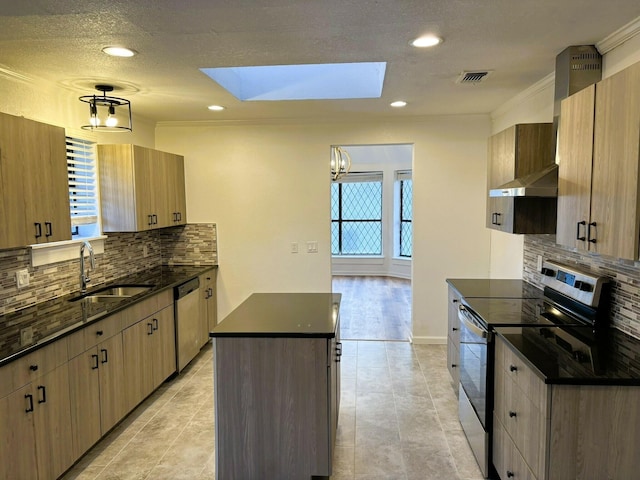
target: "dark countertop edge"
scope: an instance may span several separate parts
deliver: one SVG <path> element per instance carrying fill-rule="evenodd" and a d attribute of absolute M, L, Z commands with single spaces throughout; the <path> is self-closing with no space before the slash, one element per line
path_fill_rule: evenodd
<path fill-rule="evenodd" d="M 524 279 L 496 278 L 446 278 L 445 282 L 458 293 L 461 297 L 472 298 L 505 298 L 509 299 L 524 298 L 532 298 L 534 297 L 512 296 L 508 295 L 474 296 L 476 295 L 465 294 L 459 287 L 455 285 L 455 282 L 466 281 L 486 282 L 495 281 L 508 281 L 521 282 L 533 289 L 539 290 L 542 296 L 543 289 Z"/>
<path fill-rule="evenodd" d="M 86 321 L 71 326 L 54 333 L 48 337 L 13 354 L 0 360 L 0 367 L 5 366 L 20 358 L 36 351 L 79 330 L 83 329 L 98 321 L 102 320 L 153 296 L 179 285 L 189 280 L 200 276 L 208 271 L 217 269 L 218 265 L 195 266 L 189 265 L 170 265 L 169 267 L 186 267 L 197 269 L 198 273 L 187 275 L 183 278 L 172 283 L 130 298 L 119 303 L 119 306 L 108 312 L 94 316 Z M 97 286 L 92 290 L 102 289 L 111 285 L 127 283 L 123 280 L 131 276 L 127 275 Z M 64 296 L 72 298 L 80 294 L 76 292 Z"/>
<path fill-rule="evenodd" d="M 324 333 L 320 332 L 316 333 L 274 332 L 248 332 L 244 333 L 226 332 L 219 333 L 209 332 L 209 338 L 234 338 L 232 337 L 240 338 L 336 338 L 335 332 L 329 333 Z"/>
<path fill-rule="evenodd" d="M 525 362 L 544 383 L 550 385 L 594 386 L 640 386 L 640 379 L 620 378 L 608 378 L 564 377 L 560 378 L 556 377 L 548 377 L 543 373 L 524 355 L 512 344 L 510 340 L 499 332 L 494 330 L 495 334 L 501 337 L 505 342 L 509 349 Z"/>

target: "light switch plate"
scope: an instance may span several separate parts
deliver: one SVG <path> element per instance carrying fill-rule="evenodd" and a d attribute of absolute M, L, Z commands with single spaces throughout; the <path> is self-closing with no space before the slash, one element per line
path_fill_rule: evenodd
<path fill-rule="evenodd" d="M 20 330 L 21 346 L 23 346 L 30 345 L 33 341 L 33 328 L 31 327 L 27 327 L 25 328 Z"/>
<path fill-rule="evenodd" d="M 16 272 L 16 284 L 18 288 L 21 288 L 29 285 L 30 277 L 29 278 L 29 273 L 27 269 L 23 269 Z"/>
<path fill-rule="evenodd" d="M 292 242 L 291 245 L 291 253 L 298 253 L 299 251 L 299 249 L 298 242 Z"/>
<path fill-rule="evenodd" d="M 307 253 L 318 253 L 318 242 L 316 241 L 307 241 Z"/>

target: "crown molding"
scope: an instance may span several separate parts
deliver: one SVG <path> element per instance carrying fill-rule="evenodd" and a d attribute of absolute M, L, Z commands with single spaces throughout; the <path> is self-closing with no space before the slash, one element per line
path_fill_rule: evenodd
<path fill-rule="evenodd" d="M 492 120 L 496 118 L 500 117 L 535 95 L 548 88 L 554 86 L 555 78 L 555 72 L 552 72 L 543 78 L 521 92 L 491 112 L 490 116 Z"/>
<path fill-rule="evenodd" d="M 604 55 L 640 33 L 640 17 L 639 17 L 625 25 L 600 41 L 596 43 L 596 47 L 601 54 Z"/>

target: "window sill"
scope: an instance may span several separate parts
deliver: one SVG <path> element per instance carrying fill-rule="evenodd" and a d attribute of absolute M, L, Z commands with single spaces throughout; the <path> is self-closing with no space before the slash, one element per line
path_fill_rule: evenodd
<path fill-rule="evenodd" d="M 85 240 L 90 242 L 95 254 L 100 254 L 104 253 L 104 240 L 107 238 L 104 234 L 96 237 L 87 238 L 43 244 L 31 245 L 31 263 L 32 267 L 36 267 L 75 259 L 79 257 L 79 247 Z"/>

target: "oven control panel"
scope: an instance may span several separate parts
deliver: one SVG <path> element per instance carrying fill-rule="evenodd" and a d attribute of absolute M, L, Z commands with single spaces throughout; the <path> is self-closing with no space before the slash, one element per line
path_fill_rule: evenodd
<path fill-rule="evenodd" d="M 584 304 L 594 307 L 598 306 L 603 285 L 609 282 L 609 278 L 600 276 L 576 266 L 568 265 L 549 260 L 543 262 L 543 266 L 541 270 L 541 279 L 543 284 L 552 288 Z"/>

